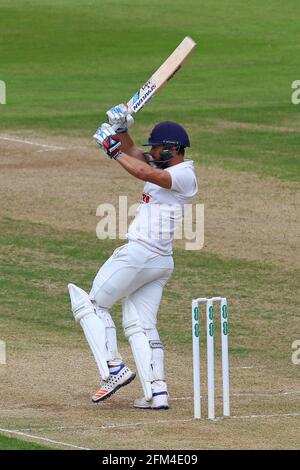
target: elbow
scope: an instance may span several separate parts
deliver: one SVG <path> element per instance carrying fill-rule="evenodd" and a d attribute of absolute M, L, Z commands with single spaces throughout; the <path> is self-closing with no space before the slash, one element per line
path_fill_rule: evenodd
<path fill-rule="evenodd" d="M 148 181 L 149 177 L 149 173 L 148 169 L 142 168 L 140 168 L 136 170 L 136 177 L 141 180 L 144 181 Z"/>

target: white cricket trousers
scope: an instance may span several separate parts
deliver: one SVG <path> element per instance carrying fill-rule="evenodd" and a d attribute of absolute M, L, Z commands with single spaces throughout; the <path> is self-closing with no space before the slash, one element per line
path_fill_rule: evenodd
<path fill-rule="evenodd" d="M 156 327 L 158 311 L 164 286 L 170 277 L 174 267 L 172 255 L 165 256 L 155 253 L 138 243 L 130 240 L 126 245 L 117 248 L 112 255 L 100 269 L 94 280 L 90 296 L 91 300 L 95 302 L 98 309 L 105 310 L 105 316 L 107 324 L 107 344 L 114 357 L 110 364 L 115 365 L 122 361 L 122 357 L 118 352 L 116 330 L 112 319 L 108 311 L 113 304 L 124 297 L 134 304 L 136 312 L 150 344 L 156 343 L 156 347 L 152 351 L 152 367 L 153 373 L 156 378 L 152 383 L 153 392 L 167 391 L 167 387 L 164 378 L 164 353 L 162 344 Z M 126 318 L 126 312 L 123 305 L 123 322 Z"/>
<path fill-rule="evenodd" d="M 94 280 L 90 295 L 91 300 L 95 302 L 98 307 L 109 310 L 111 306 L 121 299 L 127 297 L 134 303 L 143 327 L 147 329 L 151 329 L 156 328 L 157 319 L 157 315 L 164 287 L 171 275 L 174 267 L 173 259 L 171 255 L 164 256 L 151 251 L 139 243 L 134 241 L 129 241 L 128 243 L 116 249 L 111 256 L 102 266 L 98 272 Z"/>

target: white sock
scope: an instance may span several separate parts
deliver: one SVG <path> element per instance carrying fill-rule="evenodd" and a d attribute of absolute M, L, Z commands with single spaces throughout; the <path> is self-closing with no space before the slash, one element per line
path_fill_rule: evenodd
<path fill-rule="evenodd" d="M 167 385 L 165 381 L 153 381 L 152 384 L 152 389 L 154 393 L 163 392 L 167 392 Z"/>
<path fill-rule="evenodd" d="M 123 366 L 122 360 L 121 362 L 120 360 L 118 364 L 116 364 L 117 361 L 110 361 L 108 364 L 109 368 L 109 372 L 112 373 L 119 372 L 119 371 L 121 367 L 122 364 Z"/>

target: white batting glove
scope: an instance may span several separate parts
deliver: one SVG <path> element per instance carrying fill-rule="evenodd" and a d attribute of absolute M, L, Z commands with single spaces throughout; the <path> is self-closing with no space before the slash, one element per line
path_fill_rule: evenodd
<path fill-rule="evenodd" d="M 116 134 L 116 132 L 113 127 L 106 123 L 103 123 L 97 130 L 93 137 L 94 137 L 98 144 L 107 155 L 112 159 L 117 159 L 122 152 L 120 148 L 121 144 L 120 138 Z"/>
<path fill-rule="evenodd" d="M 101 148 L 103 147 L 103 141 L 109 137 L 116 135 L 116 131 L 111 125 L 107 123 L 103 123 L 96 131 L 93 137 Z"/>
<path fill-rule="evenodd" d="M 132 126 L 134 122 L 134 119 L 130 113 L 129 113 L 127 108 L 125 104 L 122 103 L 118 105 L 114 107 L 113 107 L 106 113 L 109 121 L 110 125 L 114 127 L 115 131 L 118 133 L 127 132 L 128 128 Z"/>

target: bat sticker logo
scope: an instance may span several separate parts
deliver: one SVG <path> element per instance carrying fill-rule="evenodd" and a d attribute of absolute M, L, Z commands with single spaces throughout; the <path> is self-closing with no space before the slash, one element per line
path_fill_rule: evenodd
<path fill-rule="evenodd" d="M 145 103 L 150 97 L 154 92 L 156 88 L 156 85 L 154 84 L 151 85 L 151 82 L 147 82 L 147 84 L 142 87 L 140 91 L 135 94 L 132 100 L 133 103 L 132 106 L 133 111 L 137 112 Z M 141 91 L 145 91 L 144 92 L 141 96 L 140 93 Z"/>

